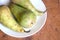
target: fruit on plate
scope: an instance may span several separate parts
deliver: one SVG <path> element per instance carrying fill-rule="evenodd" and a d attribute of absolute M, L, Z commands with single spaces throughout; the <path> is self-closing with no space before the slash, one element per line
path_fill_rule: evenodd
<path fill-rule="evenodd" d="M 36 17 L 35 13 L 34 13 L 31 11 L 18 6 L 14 4 L 11 4 L 10 7 L 10 9 L 12 13 L 16 18 L 19 24 L 26 28 L 32 27 L 32 25 L 36 23 Z"/>
<path fill-rule="evenodd" d="M 39 11 L 34 7 L 30 1 L 31 0 L 11 0 L 12 2 L 18 5 L 28 9 L 29 10 L 30 10 L 36 14 L 37 15 L 42 15 L 44 13 L 40 11 Z"/>
<path fill-rule="evenodd" d="M 11 29 L 18 32 L 24 32 L 23 26 L 22 28 L 17 22 L 16 22 L 11 13 L 9 8 L 7 6 L 3 6 L 1 7 L 0 8 L 0 22 L 5 26 L 6 26 Z"/>
<path fill-rule="evenodd" d="M 24 28 L 29 28 L 33 26 L 36 22 L 36 16 L 40 15 L 40 16 L 44 13 L 40 11 L 39 11 L 34 7 L 30 1 L 31 0 L 7 0 L 5 1 L 6 0 L 1 1 L 3 0 L 0 0 L 0 23 L 1 23 L 5 26 L 11 29 L 12 30 L 19 32 L 24 32 L 25 31 Z M 9 1 L 11 2 L 9 3 L 8 4 Z M 7 1 L 7 4 L 6 2 Z M 5 3 L 5 4 L 4 5 L 4 3 Z"/>

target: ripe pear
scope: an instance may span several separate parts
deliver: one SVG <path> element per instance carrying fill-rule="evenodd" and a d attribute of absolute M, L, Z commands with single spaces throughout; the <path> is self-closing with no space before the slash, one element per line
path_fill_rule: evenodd
<path fill-rule="evenodd" d="M 12 30 L 19 32 L 24 32 L 24 31 L 23 27 L 18 24 L 13 17 L 13 15 L 12 15 L 10 10 L 7 6 L 4 6 L 0 7 L 0 20 L 3 25 L 11 29 Z"/>
<path fill-rule="evenodd" d="M 38 11 L 32 4 L 30 1 L 31 0 L 11 0 L 12 2 L 18 5 L 28 9 L 35 13 L 35 14 L 40 16 L 44 13 L 42 11 Z"/>
<path fill-rule="evenodd" d="M 16 18 L 19 24 L 26 28 L 28 28 L 32 27 L 32 24 L 33 26 L 36 22 L 36 15 L 31 11 L 18 6 L 14 4 L 11 4 L 10 7 L 10 9 L 12 13 Z"/>

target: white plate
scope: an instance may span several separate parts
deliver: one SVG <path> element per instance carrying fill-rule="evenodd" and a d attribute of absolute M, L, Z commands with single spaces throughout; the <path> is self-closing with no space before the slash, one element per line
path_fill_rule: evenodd
<path fill-rule="evenodd" d="M 34 29 L 33 27 L 29 33 L 21 33 L 13 31 L 5 27 L 1 24 L 0 23 L 0 28 L 4 33 L 13 37 L 20 38 L 28 37 L 29 36 L 33 35 L 39 31 L 40 29 L 41 31 L 41 29 L 44 25 L 46 21 L 47 17 L 47 12 L 41 16 L 38 16 L 36 25 L 34 25 Z M 46 10 L 46 8 L 42 0 L 30 0 L 32 3 L 36 8 L 37 9 L 42 11 Z"/>

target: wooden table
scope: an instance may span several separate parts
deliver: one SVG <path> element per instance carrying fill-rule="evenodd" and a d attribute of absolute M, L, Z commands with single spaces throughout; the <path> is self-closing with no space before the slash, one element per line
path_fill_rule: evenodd
<path fill-rule="evenodd" d="M 14 38 L 9 36 L 5 34 L 1 31 L 0 32 L 0 40 L 60 40 L 60 6 L 59 8 L 60 4 L 60 0 L 43 0 L 47 8 L 48 16 L 46 23 L 44 26 L 41 31 L 40 31 L 34 35 L 30 37 L 24 38 Z"/>

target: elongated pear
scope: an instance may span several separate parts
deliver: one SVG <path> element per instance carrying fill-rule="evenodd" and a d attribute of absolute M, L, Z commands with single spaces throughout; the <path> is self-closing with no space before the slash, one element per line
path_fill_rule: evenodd
<path fill-rule="evenodd" d="M 1 16 L 1 12 L 0 11 L 0 16 Z M 0 23 L 1 21 L 1 17 L 0 18 Z"/>
<path fill-rule="evenodd" d="M 16 4 L 24 7 L 30 10 L 36 14 L 36 15 L 40 15 L 40 16 L 44 13 L 40 11 L 39 11 L 34 7 L 30 1 L 31 0 L 11 0 L 12 2 Z"/>
<path fill-rule="evenodd" d="M 1 17 L 0 18 L 0 24 L 1 22 Z M 1 12 L 0 11 L 0 16 L 1 16 Z"/>
<path fill-rule="evenodd" d="M 8 7 L 6 6 L 2 6 L 0 9 L 0 16 L 1 20 L 0 18 L 2 24 L 7 27 L 15 31 L 20 32 L 24 32 L 23 26 L 22 28 L 17 22 L 16 22 L 11 13 Z"/>
<path fill-rule="evenodd" d="M 19 24 L 26 28 L 32 27 L 33 23 L 34 25 L 36 21 L 36 15 L 32 12 L 28 10 L 18 6 L 14 4 L 12 4 L 11 6 L 10 4 L 10 9 L 13 14 L 16 18 Z"/>

